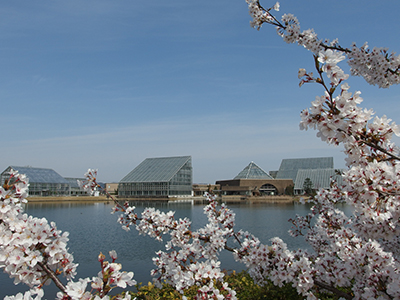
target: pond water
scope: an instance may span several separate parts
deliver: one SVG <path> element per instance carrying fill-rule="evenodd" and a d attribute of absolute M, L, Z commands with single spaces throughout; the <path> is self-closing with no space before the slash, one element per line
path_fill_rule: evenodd
<path fill-rule="evenodd" d="M 116 250 L 118 257 L 117 262 L 122 264 L 122 270 L 135 272 L 134 279 L 138 282 L 146 283 L 151 280 L 150 271 L 153 267 L 152 258 L 157 250 L 164 250 L 164 244 L 146 236 L 139 235 L 137 231 L 133 229 L 129 232 L 124 231 L 117 222 L 117 215 L 110 214 L 113 203 L 84 203 L 71 202 L 67 203 L 31 203 L 26 206 L 26 213 L 38 217 L 44 217 L 51 221 L 55 221 L 59 230 L 70 232 L 68 247 L 74 256 L 75 262 L 79 263 L 77 278 L 93 277 L 99 272 L 100 268 L 97 258 L 100 252 L 106 255 L 107 259 L 109 250 Z M 277 236 L 281 237 L 288 245 L 289 249 L 303 248 L 308 247 L 301 238 L 292 238 L 287 232 L 291 226 L 287 219 L 293 218 L 296 214 L 303 215 L 307 214 L 310 206 L 298 204 L 245 204 L 241 203 L 227 205 L 236 213 L 236 229 L 241 229 L 249 231 L 259 238 L 262 243 L 267 243 L 270 238 Z M 140 212 L 146 207 L 152 206 L 164 211 L 174 210 L 176 218 L 187 217 L 192 220 L 192 228 L 196 229 L 206 224 L 206 217 L 203 212 L 204 205 L 194 205 L 190 202 L 151 203 L 147 202 L 136 202 L 137 211 Z M 27 290 L 23 285 L 14 285 L 12 280 L 4 273 L 0 273 L 0 300 L 6 295 L 14 295 L 19 292 Z M 240 270 L 244 269 L 243 265 L 235 262 L 230 253 L 224 252 L 221 256 L 222 268 Z M 54 299 L 57 290 L 53 283 L 45 288 L 45 298 Z"/>

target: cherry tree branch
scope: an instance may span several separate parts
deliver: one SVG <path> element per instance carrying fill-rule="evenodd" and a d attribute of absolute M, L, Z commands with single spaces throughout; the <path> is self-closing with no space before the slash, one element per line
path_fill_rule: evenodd
<path fill-rule="evenodd" d="M 342 297 L 349 300 L 353 299 L 353 296 L 334 287 L 330 285 L 328 285 L 320 281 L 316 280 L 314 280 L 315 285 L 321 288 L 329 291 L 334 293 L 335 294 L 340 297 Z"/>
<path fill-rule="evenodd" d="M 62 292 L 65 294 L 66 294 L 65 287 L 57 276 L 51 268 L 49 268 L 47 264 L 42 262 L 38 262 L 38 264 L 47 275 L 55 284 L 60 290 Z"/>
<path fill-rule="evenodd" d="M 394 154 L 383 148 L 375 143 L 367 141 L 365 138 L 360 135 L 356 137 L 356 140 L 368 146 L 373 149 L 377 150 L 387 155 L 392 159 L 400 161 L 400 157 Z M 338 129 L 338 131 L 350 136 L 350 134 L 341 129 Z"/>

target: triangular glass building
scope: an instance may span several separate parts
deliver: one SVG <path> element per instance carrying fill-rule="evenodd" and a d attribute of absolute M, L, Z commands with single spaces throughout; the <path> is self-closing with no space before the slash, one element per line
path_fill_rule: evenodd
<path fill-rule="evenodd" d="M 70 186 L 68 181 L 52 169 L 42 168 L 29 167 L 9 166 L 6 170 L 1 173 L 1 184 L 9 178 L 11 169 L 17 171 L 21 174 L 25 174 L 29 180 L 29 196 L 68 196 L 70 193 Z"/>
<path fill-rule="evenodd" d="M 257 165 L 254 162 L 250 162 L 249 165 L 244 168 L 234 179 L 273 179 L 273 177 L 271 176 Z"/>
<path fill-rule="evenodd" d="M 147 158 L 121 180 L 118 186 L 118 195 L 122 197 L 147 197 L 192 195 L 192 169 L 191 156 L 180 156 L 176 157 Z"/>

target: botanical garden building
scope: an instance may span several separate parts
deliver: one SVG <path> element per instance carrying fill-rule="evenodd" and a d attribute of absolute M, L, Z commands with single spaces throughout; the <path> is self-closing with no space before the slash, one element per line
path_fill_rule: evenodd
<path fill-rule="evenodd" d="M 5 181 L 9 179 L 11 169 L 17 171 L 21 174 L 25 174 L 29 181 L 29 196 L 69 196 L 70 192 L 70 186 L 68 181 L 52 169 L 42 168 L 37 168 L 28 166 L 24 167 L 14 166 L 10 166 L 1 173 L 1 184 L 3 185 Z"/>
<path fill-rule="evenodd" d="M 192 196 L 192 185 L 193 181 L 192 176 L 192 164 L 191 156 L 179 156 L 175 157 L 147 158 L 121 180 L 118 186 L 118 196 L 123 197 L 145 197 L 180 196 Z"/>

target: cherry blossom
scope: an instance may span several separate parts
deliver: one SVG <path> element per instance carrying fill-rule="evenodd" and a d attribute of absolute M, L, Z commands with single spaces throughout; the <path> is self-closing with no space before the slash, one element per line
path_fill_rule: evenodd
<path fill-rule="evenodd" d="M 115 263 L 117 256 L 116 251 L 110 251 L 112 263 L 101 260 L 102 271 L 92 279 L 86 278 L 73 282 L 78 264 L 74 263 L 73 255 L 68 252 L 67 244 L 69 233 L 58 230 L 54 222 L 49 223 L 46 218 L 38 218 L 30 216 L 24 212 L 22 204 L 27 202 L 29 181 L 26 177 L 11 169 L 9 177 L 0 188 L 0 267 L 13 278 L 15 284 L 23 283 L 32 288 L 24 294 L 20 293 L 15 296 L 6 297 L 6 299 L 33 299 L 40 300 L 44 295 L 42 286 L 52 280 L 60 290 L 58 294 L 58 299 L 90 299 L 94 296 L 85 289 L 90 282 L 102 282 L 101 287 L 95 288 L 98 294 L 105 298 L 109 291 L 115 287 L 126 287 L 137 283 L 132 279 L 133 273 L 121 272 L 121 266 Z M 67 285 L 63 284 L 58 277 L 62 273 L 67 279 Z M 93 189 L 97 183 L 91 185 Z M 94 177 L 92 182 L 96 182 Z"/>
<path fill-rule="evenodd" d="M 299 22 L 295 16 L 288 14 L 283 15 L 281 23 L 275 18 L 253 20 L 261 14 L 252 11 L 271 11 L 263 9 L 258 1 L 247 1 L 253 18 L 252 25 L 259 29 L 264 22 L 277 26 L 278 32 L 286 42 L 302 45 L 314 53 L 317 77 L 303 69 L 299 70 L 300 85 L 312 82 L 322 85 L 325 92 L 311 103 L 311 107 L 302 111 L 301 116 L 300 129 L 314 128 L 321 140 L 331 144 L 344 146 L 348 169 L 342 174 L 344 183 L 340 188 L 333 181 L 331 190 L 320 190 L 314 200 L 315 205 L 309 215 L 292 220 L 295 227 L 292 231 L 293 236 L 304 236 L 314 250 L 314 254 L 304 253 L 300 256 L 295 252 L 288 252 L 283 244 L 266 254 L 268 248 L 254 241 L 252 249 L 246 249 L 254 257 L 237 256 L 249 266 L 257 265 L 260 257 L 279 259 L 260 268 L 255 267 L 253 276 L 261 281 L 265 278 L 270 278 L 278 285 L 284 282 L 293 282 L 299 293 L 309 296 L 313 295 L 315 287 L 322 288 L 349 299 L 354 297 L 340 292 L 339 287 L 350 287 L 355 299 L 383 298 L 399 298 L 399 291 L 394 288 L 398 281 L 399 274 L 398 249 L 400 228 L 398 222 L 399 193 L 398 189 L 399 175 L 399 158 L 397 148 L 391 140 L 393 134 L 399 135 L 399 127 L 386 116 L 377 117 L 371 109 L 361 108 L 362 99 L 358 91 L 351 93 L 349 85 L 344 81 L 349 78 L 338 65 L 342 61 L 347 57 L 352 75 L 363 76 L 368 83 L 385 87 L 399 83 L 399 57 L 393 53 L 389 54 L 387 49 L 378 48 L 368 51 L 367 44 L 358 49 L 355 44 L 349 49 L 343 48 L 335 41 L 329 44 L 318 39 L 313 30 L 301 32 Z M 339 201 L 344 201 L 354 207 L 354 214 L 350 219 L 334 206 Z M 297 262 L 305 259 L 309 262 L 302 266 L 302 272 L 309 275 L 301 277 L 296 268 Z"/>
<path fill-rule="evenodd" d="M 88 169 L 88 171 L 84 174 L 85 178 L 85 180 L 77 180 L 78 185 L 85 191 L 90 193 L 92 196 L 99 187 L 100 189 L 100 185 L 97 183 L 96 179 L 98 170 L 96 169 Z"/>
<path fill-rule="evenodd" d="M 311 106 L 301 112 L 300 130 L 315 129 L 320 140 L 336 146 L 343 145 L 347 169 L 340 172 L 344 183 L 340 185 L 332 178 L 330 189 L 318 189 L 316 196 L 306 201 L 313 204 L 308 215 L 293 217 L 291 235 L 307 240 L 312 250 L 289 250 L 285 242 L 277 237 L 265 244 L 250 233 L 235 229 L 235 213 L 224 204 L 219 205 L 214 194 L 205 193 L 209 202 L 204 209 L 208 223 L 196 230 L 191 228 L 191 221 L 187 218 L 176 219 L 174 212 L 162 212 L 153 208 L 147 208 L 139 216 L 128 202 L 121 204 L 113 198 L 115 205 L 111 213 L 120 212 L 118 220 L 124 230 L 134 228 L 141 234 L 163 241 L 166 235 L 165 249 L 158 251 L 153 259 L 155 268 L 152 272 L 155 284 L 169 283 L 184 295 L 186 289 L 195 285 L 199 287 L 195 299 L 236 299 L 236 293 L 224 280 L 225 275 L 221 270 L 219 255 L 220 251 L 230 251 L 236 260 L 243 263 L 256 283 L 263 284 L 270 280 L 277 286 L 289 283 L 302 295 L 308 299 L 316 299 L 321 289 L 343 299 L 400 299 L 400 187 L 399 150 L 392 141 L 393 135 L 400 135 L 399 127 L 387 116 L 376 116 L 372 109 L 362 108 L 361 91 L 352 92 L 347 81 L 349 77 L 338 65 L 346 59 L 351 68 L 351 75 L 361 76 L 370 84 L 385 88 L 400 82 L 399 75 L 400 57 L 384 48 L 374 48 L 370 51 L 365 43 L 361 48 L 353 44 L 350 48 L 341 47 L 336 39 L 332 42 L 319 40 L 313 29 L 301 31 L 299 21 L 293 14 L 283 14 L 280 21 L 271 12 L 280 10 L 279 2 L 267 9 L 263 8 L 258 0 L 246 0 L 252 20 L 250 25 L 259 30 L 264 23 L 273 25 L 285 42 L 299 44 L 314 53 L 315 74 L 299 68 L 300 86 L 306 83 L 317 83 L 323 92 L 311 102 Z M 30 291 L 6 297 L 7 300 L 22 299 L 40 299 L 44 296 L 41 286 L 51 280 L 59 287 L 58 299 L 109 299 L 109 292 L 116 287 L 125 288 L 136 283 L 131 272 L 121 271 L 122 266 L 116 262 L 116 251 L 110 251 L 111 263 L 101 253 L 98 258 L 102 270 L 94 277 L 74 280 L 77 266 L 67 248 L 68 234 L 58 230 L 55 223 L 27 215 L 22 208 L 28 194 L 28 177 L 11 170 L 10 176 L 0 189 L 0 265 L 14 280 L 15 284 L 24 283 L 31 287 Z M 89 169 L 81 186 L 90 193 L 100 187 L 96 179 L 98 170 Z M 348 216 L 336 205 L 343 202 L 353 207 L 353 214 Z M 65 285 L 57 278 L 62 274 L 68 279 Z M 131 299 L 128 292 L 116 299 Z"/>
<path fill-rule="evenodd" d="M 261 5 L 259 0 L 246 0 L 249 8 L 249 12 L 252 18 L 250 25 L 259 30 L 264 23 L 276 26 L 277 32 L 283 39 L 286 43 L 296 43 L 304 47 L 317 55 L 322 51 L 334 49 L 339 51 L 348 58 L 348 63 L 351 68 L 352 75 L 361 76 L 371 85 L 377 85 L 382 88 L 387 88 L 392 85 L 400 83 L 400 55 L 396 55 L 394 52 L 390 52 L 385 48 L 380 48 L 376 47 L 369 51 L 367 42 L 359 48 L 354 44 L 348 48 L 341 47 L 337 40 L 331 41 L 318 39 L 317 35 L 313 29 L 308 29 L 301 32 L 299 20 L 293 14 L 284 14 L 280 22 L 271 12 L 273 8 L 266 9 Z"/>

